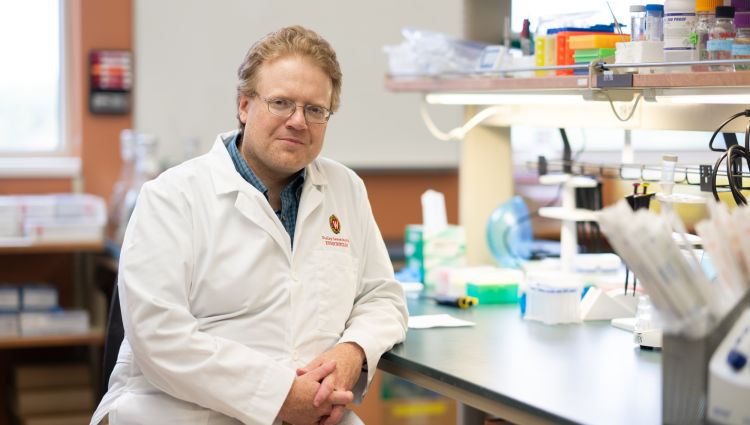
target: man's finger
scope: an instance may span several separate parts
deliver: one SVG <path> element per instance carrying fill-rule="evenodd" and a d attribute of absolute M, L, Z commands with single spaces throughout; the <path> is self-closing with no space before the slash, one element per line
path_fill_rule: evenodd
<path fill-rule="evenodd" d="M 329 416 L 321 418 L 321 425 L 335 425 L 339 423 L 343 418 L 345 411 L 345 406 L 341 405 L 335 405 L 333 409 Z"/>
<path fill-rule="evenodd" d="M 301 376 L 306 374 L 310 371 L 303 368 L 299 368 L 297 369 L 296 370 L 296 376 Z"/>
<path fill-rule="evenodd" d="M 335 361 L 328 361 L 310 371 L 304 376 L 315 381 L 319 382 L 334 371 L 336 367 Z"/>
<path fill-rule="evenodd" d="M 313 406 L 317 407 L 321 406 L 329 397 L 334 391 L 333 379 L 331 375 L 329 375 L 323 379 L 319 388 L 314 397 L 313 402 Z"/>
<path fill-rule="evenodd" d="M 345 405 L 353 402 L 354 397 L 352 392 L 350 391 L 334 390 L 330 395 L 328 399 L 329 402 L 335 405 Z"/>

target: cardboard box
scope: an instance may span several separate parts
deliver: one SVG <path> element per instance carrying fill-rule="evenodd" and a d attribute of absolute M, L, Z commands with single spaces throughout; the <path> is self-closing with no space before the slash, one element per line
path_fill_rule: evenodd
<path fill-rule="evenodd" d="M 94 397 L 93 392 L 89 385 L 85 387 L 63 387 L 48 389 L 23 389 L 16 390 L 15 396 L 14 413 L 18 416 L 24 418 L 41 415 L 49 415 L 59 413 L 74 414 L 78 414 L 82 412 L 93 412 L 94 408 Z"/>
<path fill-rule="evenodd" d="M 67 388 L 72 387 L 83 387 L 90 386 L 91 382 L 91 372 L 89 366 L 85 364 L 76 363 L 72 364 L 36 365 L 16 366 L 14 370 L 14 380 L 15 388 L 19 390 L 34 389 L 43 389 L 59 387 Z"/>
<path fill-rule="evenodd" d="M 33 416 L 25 418 L 21 420 L 21 425 L 84 425 L 90 422 L 93 411 L 91 412 L 83 412 L 72 414 L 41 416 Z"/>
<path fill-rule="evenodd" d="M 457 420 L 457 410 L 455 401 L 447 398 L 440 397 L 434 398 L 415 399 L 413 398 L 391 400 L 383 402 L 383 425 L 454 425 Z"/>

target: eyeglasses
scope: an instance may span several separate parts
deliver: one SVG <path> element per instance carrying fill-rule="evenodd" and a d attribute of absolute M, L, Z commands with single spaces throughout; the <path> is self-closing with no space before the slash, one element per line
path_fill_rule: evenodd
<path fill-rule="evenodd" d="M 291 100 L 283 98 L 266 98 L 258 95 L 260 99 L 264 101 L 267 105 L 269 112 L 277 116 L 287 118 L 293 115 L 296 111 L 297 107 L 302 107 L 305 119 L 309 123 L 323 124 L 327 122 L 332 114 L 330 110 L 324 107 L 316 105 L 298 105 Z"/>

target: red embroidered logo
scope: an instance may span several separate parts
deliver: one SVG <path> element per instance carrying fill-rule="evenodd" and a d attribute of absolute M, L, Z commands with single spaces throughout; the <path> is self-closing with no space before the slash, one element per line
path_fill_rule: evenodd
<path fill-rule="evenodd" d="M 341 224 L 339 220 L 336 216 L 332 214 L 329 218 L 329 223 L 330 227 L 334 234 L 339 234 L 341 229 Z"/>

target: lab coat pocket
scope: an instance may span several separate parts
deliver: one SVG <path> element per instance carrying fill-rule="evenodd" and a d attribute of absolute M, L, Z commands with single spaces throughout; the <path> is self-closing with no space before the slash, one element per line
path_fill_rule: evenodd
<path fill-rule="evenodd" d="M 343 331 L 352 309 L 358 286 L 358 269 L 359 261 L 346 252 L 323 250 L 314 252 L 316 268 L 314 283 L 318 293 L 318 320 L 319 330 L 323 332 L 332 332 L 340 335 Z"/>

